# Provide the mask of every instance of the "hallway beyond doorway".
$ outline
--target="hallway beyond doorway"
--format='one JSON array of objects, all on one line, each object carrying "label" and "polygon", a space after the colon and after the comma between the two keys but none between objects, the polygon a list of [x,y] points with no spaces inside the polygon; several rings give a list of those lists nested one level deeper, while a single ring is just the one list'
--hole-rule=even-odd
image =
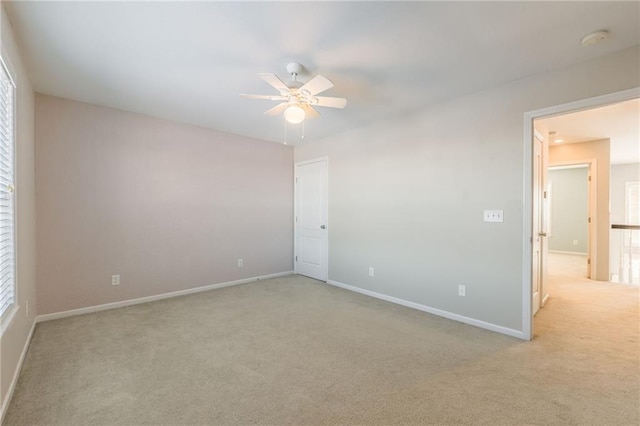
[{"label": "hallway beyond doorway", "polygon": [[587,278],[587,254],[572,254],[552,252],[549,252],[547,256],[547,272],[549,276],[558,276],[578,278]]}]

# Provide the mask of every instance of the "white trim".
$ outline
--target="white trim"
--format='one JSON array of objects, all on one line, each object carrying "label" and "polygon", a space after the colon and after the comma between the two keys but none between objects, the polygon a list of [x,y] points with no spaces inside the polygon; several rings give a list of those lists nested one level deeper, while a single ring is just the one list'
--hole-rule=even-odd
[{"label": "white trim", "polygon": [[604,106],[640,98],[640,87],[630,89],[603,95],[567,103],[553,106],[532,111],[525,113],[525,116],[529,116],[533,118],[546,118],[558,115],[562,115],[570,112],[572,113]]},{"label": "white trim", "polygon": [[549,165],[547,170],[551,171],[568,170],[573,169],[588,168],[590,164],[586,163],[582,163],[582,162],[578,164],[560,165],[554,166],[556,165]]},{"label": "white trim", "polygon": [[543,298],[541,304],[541,306],[544,306],[547,302],[550,297],[549,293],[546,293]]},{"label": "white trim", "polygon": [[564,251],[552,250],[548,250],[548,253],[562,254],[573,255],[577,255],[581,256],[588,257],[588,255],[589,254],[580,252]]},{"label": "white trim", "polygon": [[534,130],[534,134],[535,138],[542,142],[544,141],[544,138],[542,134],[540,133],[535,129]]},{"label": "white trim", "polygon": [[524,335],[521,331],[497,325],[446,311],[413,302],[376,292],[349,285],[333,280],[328,280],[327,283],[334,286],[389,302],[425,312],[452,320],[510,336],[526,340]]},{"label": "white trim", "polygon": [[577,101],[558,105],[524,113],[524,135],[523,142],[524,146],[523,165],[523,229],[524,233],[523,238],[522,261],[522,309],[523,315],[522,320],[524,340],[531,340],[533,336],[532,294],[532,253],[532,227],[533,223],[532,212],[532,155],[533,123],[534,119],[546,117],[589,109],[619,102],[640,98],[640,87],[616,92]]},{"label": "white trim", "polygon": [[215,284],[198,287],[172,292],[115,302],[54,313],[41,315],[36,316],[36,322],[41,322],[91,313],[145,303],[170,298],[192,294],[232,286],[294,274],[293,270],[283,272],[242,279],[238,280]]},{"label": "white trim", "polygon": [[327,229],[326,234],[324,252],[324,269],[325,283],[329,276],[329,214],[328,210],[329,184],[329,156],[325,156],[309,160],[299,162],[294,164],[294,221],[293,225],[294,229],[294,256],[293,260],[294,266],[294,273],[298,275],[298,271],[296,258],[298,255],[297,239],[298,241],[297,212],[298,191],[297,189],[298,167],[318,162],[324,161],[326,165],[325,182],[326,191],[325,210],[326,225]]},{"label": "white trim", "polygon": [[524,142],[523,165],[523,220],[522,281],[522,331],[524,340],[531,340],[533,336],[532,303],[533,303],[532,291],[533,281],[532,273],[533,269],[532,248],[533,242],[533,170],[533,145],[534,129],[533,124],[534,116],[529,113],[525,113],[524,118]]},{"label": "white trim", "polygon": [[0,412],[0,424],[2,424],[5,415],[8,409],[9,404],[13,396],[21,370],[23,363],[27,353],[28,348],[31,342],[34,331],[36,325],[36,321],[33,321],[32,325],[24,345],[22,352],[20,356],[11,382],[2,404]]}]

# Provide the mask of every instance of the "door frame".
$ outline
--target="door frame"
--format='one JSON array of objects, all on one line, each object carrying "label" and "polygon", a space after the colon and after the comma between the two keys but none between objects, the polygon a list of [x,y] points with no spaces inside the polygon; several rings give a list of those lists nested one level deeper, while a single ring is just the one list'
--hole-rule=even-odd
[{"label": "door frame", "polygon": [[589,260],[588,269],[588,278],[596,277],[598,252],[596,227],[597,221],[597,184],[598,180],[597,165],[597,158],[565,161],[554,163],[549,163],[547,168],[557,167],[587,165],[589,179],[588,184],[588,216],[591,220],[588,224],[588,245],[587,256]]},{"label": "door frame", "polygon": [[329,268],[328,261],[329,263],[329,222],[328,209],[329,187],[329,157],[325,156],[309,160],[298,162],[294,164],[294,179],[293,183],[294,187],[294,214],[293,218],[294,236],[294,251],[293,255],[294,273],[298,275],[298,263],[296,259],[298,255],[298,229],[297,225],[298,207],[298,187],[297,183],[298,173],[298,167],[318,162],[325,162],[326,170],[325,177],[326,199],[324,205],[324,215],[326,219],[326,227],[325,240],[323,249],[324,271],[325,281],[329,280],[328,270]]},{"label": "door frame", "polygon": [[640,98],[640,86],[631,89],[625,90],[531,111],[524,113],[524,127],[523,144],[524,148],[523,163],[523,212],[522,283],[522,324],[523,338],[530,341],[533,337],[532,290],[532,255],[533,243],[532,234],[534,215],[532,210],[533,206],[533,157],[532,152],[534,135],[533,130],[533,123],[535,119],[548,117],[595,108],[634,99]]}]

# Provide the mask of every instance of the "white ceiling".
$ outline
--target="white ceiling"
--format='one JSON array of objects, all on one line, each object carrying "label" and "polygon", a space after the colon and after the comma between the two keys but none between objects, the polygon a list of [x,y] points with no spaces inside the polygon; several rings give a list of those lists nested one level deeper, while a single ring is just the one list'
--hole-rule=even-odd
[{"label": "white ceiling", "polygon": [[610,139],[611,155],[611,164],[640,163],[640,99],[635,99],[598,108],[562,115],[541,120],[549,130],[557,132],[556,136],[550,138],[550,146],[554,145],[556,140],[561,140],[561,143],[577,143],[603,139]]},{"label": "white ceiling", "polygon": [[[627,48],[639,44],[639,2],[231,2],[3,2],[20,43],[35,90],[43,93],[184,122],[270,141],[282,141],[284,136],[283,119],[262,114],[275,103],[268,101],[240,99],[239,93],[272,94],[274,90],[255,75],[259,72],[273,72],[286,79],[286,63],[298,61],[310,71],[301,80],[320,73],[332,80],[336,86],[322,95],[346,97],[350,101],[344,110],[320,108],[321,118],[306,121],[306,141],[395,116],[450,98]],[[601,44],[587,48],[580,47],[580,39],[589,32],[607,28],[612,36]]]}]

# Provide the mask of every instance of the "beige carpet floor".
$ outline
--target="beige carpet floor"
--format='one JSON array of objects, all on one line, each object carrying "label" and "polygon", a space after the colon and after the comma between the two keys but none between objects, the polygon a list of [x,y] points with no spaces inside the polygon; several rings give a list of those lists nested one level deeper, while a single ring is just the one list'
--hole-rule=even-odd
[{"label": "beige carpet floor", "polygon": [[536,317],[536,339],[526,342],[335,288],[303,277],[289,276],[172,299],[38,324],[6,420],[5,425],[98,425],[399,424],[552,424],[637,425],[640,421],[638,288],[576,279],[556,279],[552,284],[552,298]]}]

